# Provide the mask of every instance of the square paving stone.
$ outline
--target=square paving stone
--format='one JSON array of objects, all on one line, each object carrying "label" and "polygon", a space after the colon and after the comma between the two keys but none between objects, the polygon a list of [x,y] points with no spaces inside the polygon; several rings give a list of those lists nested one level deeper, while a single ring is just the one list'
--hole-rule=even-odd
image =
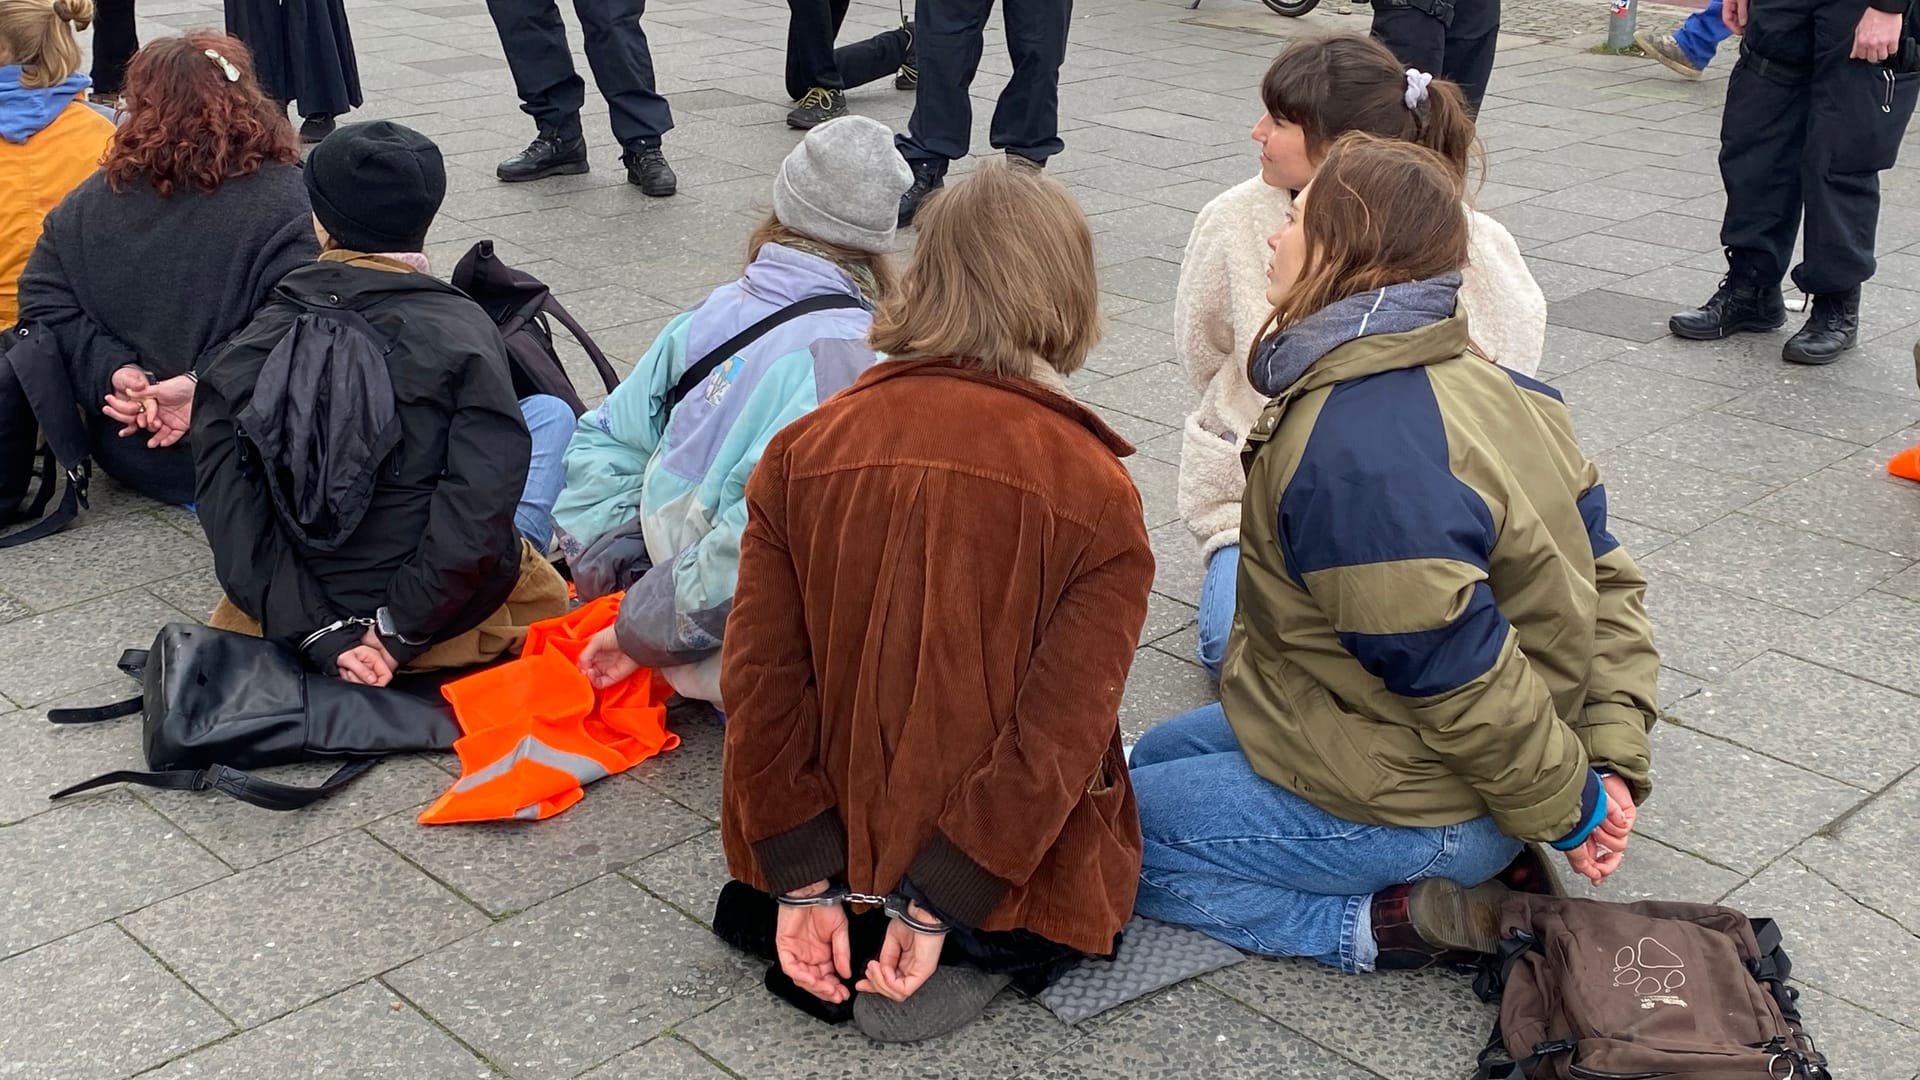
[{"label": "square paving stone", "polygon": [[[1780,861],[1730,896],[1727,903],[1752,917],[1775,918],[1783,934],[1784,946],[1793,960],[1795,981],[1808,984],[1884,1016],[1912,1017],[1914,1001],[1920,1000],[1920,939],[1887,917],[1868,908],[1798,862],[1790,859]],[[1848,1070],[1852,1075],[1869,1076],[1866,1072]]]},{"label": "square paving stone", "polygon": [[89,520],[52,541],[32,544],[8,552],[0,564],[0,589],[38,612],[65,607],[211,564],[211,554],[203,540],[197,542],[151,514],[137,513]]},{"label": "square paving stone", "polygon": [[1920,601],[1920,564],[1880,584],[1879,590],[1911,600]]},{"label": "square paving stone", "polygon": [[638,1047],[583,1075],[580,1080],[703,1080],[726,1080],[731,1074],[722,1071],[689,1044],[674,1037],[662,1037]]},{"label": "square paving stone", "polygon": [[[1837,826],[1807,840],[1795,853],[1794,857],[1868,906],[1902,924],[1910,932],[1920,935],[1920,868],[1910,856],[1920,849],[1920,773],[1912,773]],[[1899,734],[1889,737],[1889,745],[1899,742]]]},{"label": "square paving stone", "polygon": [[1485,1044],[1497,1013],[1473,996],[1469,979],[1443,972],[1376,972],[1360,977],[1348,976],[1304,958],[1279,959],[1253,958],[1205,977],[1205,981],[1244,1003],[1381,1074],[1398,1080],[1458,1080]]},{"label": "square paving stone", "polygon": [[708,822],[645,785],[617,777],[589,786],[582,801],[556,817],[537,822],[499,822],[445,826],[420,825],[411,813],[392,815],[371,828],[373,834],[495,917],[522,910],[610,871],[617,870],[709,828]]},{"label": "square paving stone", "polygon": [[1119,718],[1124,740],[1131,742],[1161,722],[1218,699],[1217,689],[1211,676],[1198,663],[1149,647],[1137,650],[1119,712]]},{"label": "square paving stone", "polygon": [[1667,335],[1666,322],[1675,309],[1673,302],[1643,298],[1604,289],[1593,289],[1549,304],[1549,323],[1593,332],[1633,342],[1648,342]]},{"label": "square paving stone", "polygon": [[386,980],[469,1045],[522,1080],[571,1077],[684,1022],[756,982],[761,968],[698,926],[618,875],[608,875],[397,970]]},{"label": "square paving stone", "polygon": [[1910,399],[1818,380],[1818,376],[1787,375],[1764,387],[1759,387],[1720,406],[1723,411],[1845,441],[1866,445],[1913,424],[1919,411]]},{"label": "square paving stone", "polygon": [[1141,497],[1143,515],[1148,528],[1181,520],[1176,503],[1179,474],[1178,467],[1138,453],[1122,460],[1133,479]]},{"label": "square paving stone", "polygon": [[1078,1078],[1180,1080],[1187,1077],[1232,1078],[1311,1077],[1332,1080],[1374,1080],[1374,1074],[1199,983],[1187,983],[1141,1001],[1021,1076],[1033,1080]]},{"label": "square paving stone", "polygon": [[850,1024],[835,1026],[814,1019],[774,997],[761,984],[757,975],[730,1001],[678,1027],[678,1035],[737,1075],[763,1080],[896,1076],[927,1080],[965,1080],[1012,1077],[1072,1041],[1076,1033],[1040,1005],[1009,990],[998,995],[979,1019],[940,1039],[910,1045],[873,1043]]},{"label": "square paving stone", "polygon": [[1646,601],[1655,632],[1655,643],[1666,666],[1705,680],[1719,679],[1770,648],[1782,647],[1802,631],[1817,625],[1809,617],[1652,568],[1645,573],[1649,582]]},{"label": "square paving stone", "polygon": [[1738,394],[1736,389],[1622,363],[1616,358],[1589,364],[1554,380],[1573,414],[1576,432],[1583,448],[1591,455],[1668,426]]},{"label": "square paving stone", "polygon": [[233,1026],[112,924],[95,927],[0,963],[0,1042],[0,1071],[16,1080],[113,1080],[152,1066],[227,1035]]},{"label": "square paving stone", "polygon": [[1688,727],[1724,738],[1865,790],[1878,791],[1920,763],[1920,698],[1778,653],[1766,653],[1671,711],[1674,717]]},{"label": "square paving stone", "polygon": [[1876,591],[1865,595],[1795,635],[1781,651],[1913,694],[1920,694],[1920,604]]},{"label": "square paving stone", "polygon": [[1126,323],[1112,322],[1105,326],[1101,341],[1089,356],[1087,368],[1101,374],[1117,375],[1173,359],[1174,353],[1171,334],[1167,330],[1142,327]]},{"label": "square paving stone", "polygon": [[1891,477],[1881,468],[1866,469],[1850,461],[1814,473],[1747,508],[1755,516],[1912,558],[1920,558],[1920,493],[1911,482]]},{"label": "square paving stone", "polygon": [[1190,606],[1197,606],[1205,575],[1205,566],[1202,560],[1200,546],[1183,520],[1149,530],[1149,538],[1155,559],[1154,591]]},{"label": "square paving stone", "polygon": [[623,871],[626,876],[700,923],[710,926],[719,892],[732,876],[728,869],[719,831],[711,830],[675,846],[649,856]]},{"label": "square paving stone", "polygon": [[645,760],[622,775],[647,786],[714,823],[719,821],[724,727],[708,708],[697,715],[676,716],[670,710],[668,727],[682,739],[678,747]]},{"label": "square paving stone", "polygon": [[6,889],[0,896],[0,956],[10,955],[201,885],[226,873],[228,869],[170,823],[125,792],[74,796],[74,801],[6,829],[0,849],[0,878]]},{"label": "square paving stone", "polygon": [[[425,754],[389,757],[343,790],[295,813],[267,812],[213,792],[141,791],[142,798],[235,869],[245,869],[430,801],[449,785],[448,776]],[[255,771],[261,777],[298,786],[316,786],[338,769],[338,763],[314,762]]]},{"label": "square paving stone", "polygon": [[1556,261],[1543,257],[1536,257],[1538,249],[1530,249],[1528,253],[1527,266],[1548,303],[1562,300],[1625,280],[1625,275],[1588,266]]},{"label": "square paving stone", "polygon": [[1704,527],[1731,512],[1756,502],[1775,490],[1771,485],[1740,479],[1626,448],[1617,448],[1593,455],[1608,493],[1610,507],[1617,507],[1623,515],[1669,532],[1683,535]]},{"label": "square paving stone", "polygon": [[[1859,1007],[1823,991],[1801,985],[1799,1005],[1805,1030],[1814,1038],[1820,1051],[1826,1056],[1834,1074],[1862,1077],[1905,1077],[1920,1061],[1920,1031]],[[1907,1018],[1920,1024],[1920,1017],[1908,1010]]]},{"label": "square paving stone", "polygon": [[[188,618],[143,590],[134,589],[41,615],[0,625],[0,693],[20,706],[33,706],[111,681],[118,673],[115,665],[124,649],[148,647],[161,626]],[[128,682],[128,694],[138,692],[135,683]]]},{"label": "square paving stone", "polygon": [[44,716],[49,708],[94,706],[123,699],[139,692],[139,685],[123,679],[30,709],[0,716],[0,737],[8,748],[9,772],[7,783],[0,786],[0,826],[57,809],[63,805],[49,800],[48,794],[90,777],[118,769],[145,769],[140,721],[135,718],[97,724],[71,725],[50,723]]},{"label": "square paving stone", "polygon": [[1678,539],[1676,535],[1610,513],[1608,517],[1608,529],[1622,546],[1638,561]]},{"label": "square paving stone", "polygon": [[[1743,875],[1655,841],[1649,836],[1636,834],[1632,839],[1619,869],[1597,888],[1571,870],[1557,853],[1553,856],[1553,866],[1571,895],[1616,903],[1652,900],[1716,903],[1744,882]],[[1660,762],[1656,756],[1656,789],[1660,784],[1659,772]]]},{"label": "square paving stone", "polygon": [[253,1080],[264,1077],[286,1080],[306,1076],[318,1080],[385,1080],[402,1077],[441,1080],[489,1080],[498,1074],[380,984],[369,981],[170,1064],[166,1068],[144,1075],[142,1080]]},{"label": "square paving stone", "polygon": [[[1652,734],[1652,796],[1639,813],[1635,831],[1742,873],[1754,872],[1866,798],[1868,793],[1727,742],[1665,723]],[[1765,799],[1756,799],[1753,793],[1765,791]]]},{"label": "square paving stone", "polygon": [[1177,365],[1169,362],[1155,365],[1109,379],[1080,395],[1088,402],[1109,407],[1170,427],[1179,428],[1194,405],[1194,394],[1184,374]]},{"label": "square paving stone", "polygon": [[1677,460],[1702,468],[1768,484],[1786,484],[1817,473],[1821,469],[1857,451],[1857,445],[1759,421],[1709,410],[1695,415],[1630,443],[1628,448]]},{"label": "square paving stone", "polygon": [[191,617],[204,618],[212,612],[224,595],[224,589],[210,565],[179,575],[150,583],[146,590],[174,609]]},{"label": "square paving stone", "polygon": [[224,1012],[249,1025],[283,1014],[488,925],[487,917],[363,833],[352,832],[145,909],[123,920],[123,926]]},{"label": "square paving stone", "polygon": [[1817,617],[1825,615],[1911,565],[1912,560],[1736,512],[1648,556],[1644,565],[1669,570],[1690,578]]},{"label": "square paving stone", "polygon": [[1557,242],[1537,250],[1534,254],[1541,258],[1601,269],[1620,275],[1635,275],[1672,265],[1694,253],[1663,244],[1593,233]]}]

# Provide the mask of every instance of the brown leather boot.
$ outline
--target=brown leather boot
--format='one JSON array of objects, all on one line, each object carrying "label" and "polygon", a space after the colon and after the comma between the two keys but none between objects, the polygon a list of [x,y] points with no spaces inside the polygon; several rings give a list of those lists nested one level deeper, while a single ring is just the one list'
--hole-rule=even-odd
[{"label": "brown leather boot", "polygon": [[1565,886],[1555,871],[1549,853],[1538,844],[1526,844],[1507,867],[1495,875],[1494,880],[1506,885],[1510,891],[1564,897],[1568,895]]},{"label": "brown leather boot", "polygon": [[1499,934],[1499,910],[1510,890],[1496,879],[1470,889],[1448,879],[1434,878],[1381,890],[1372,898],[1371,924],[1378,951],[1375,968],[1382,970],[1411,970],[1476,963],[1481,955],[1494,953]]}]

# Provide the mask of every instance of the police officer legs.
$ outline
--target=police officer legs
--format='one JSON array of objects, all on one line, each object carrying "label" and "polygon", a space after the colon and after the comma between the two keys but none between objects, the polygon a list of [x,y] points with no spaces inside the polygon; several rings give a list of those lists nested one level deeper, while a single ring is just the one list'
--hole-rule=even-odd
[{"label": "police officer legs", "polygon": [[[914,47],[919,75],[916,102],[906,133],[896,137],[897,147],[914,171],[914,184],[902,199],[899,226],[909,226],[919,206],[932,191],[942,186],[950,162],[968,154],[972,117],[969,88],[979,66],[992,0],[916,0]],[[1011,160],[1039,167],[1065,146],[1058,135],[1058,73],[1065,56],[1072,0],[1005,0],[1001,5],[1013,74],[999,96],[989,130],[990,146],[1005,151]]]},{"label": "police officer legs", "polygon": [[[488,0],[488,8],[500,37],[523,110],[537,121],[538,134],[524,152],[499,164],[496,175],[504,182],[522,182],[554,175],[585,173],[589,167],[579,113],[584,103],[585,84],[574,68],[557,0]],[[585,49],[596,84],[609,103],[609,119],[631,182],[651,196],[673,195],[678,181],[661,150],[662,137],[673,125],[669,104],[656,90],[653,65],[641,21],[645,0],[575,0],[575,10],[583,26]]]},{"label": "police officer legs", "polygon": [[1372,0],[1373,11],[1372,36],[1386,44],[1405,65],[1456,82],[1462,89],[1472,110],[1477,113],[1486,93],[1494,63],[1501,14],[1499,0]]},{"label": "police officer legs", "polygon": [[1728,0],[1728,24],[1745,35],[1740,58],[1730,76],[1719,160],[1728,201],[1721,235],[1730,268],[1721,289],[1701,308],[1675,315],[1669,325],[1674,335],[1698,341],[1776,329],[1787,321],[1781,291],[1797,234],[1804,235],[1803,261],[1791,270],[1794,283],[1812,298],[1810,318],[1783,348],[1783,359],[1800,364],[1829,364],[1857,343],[1861,285],[1872,276],[1879,201],[1879,172],[1893,165],[1920,88],[1911,24],[1902,21],[1907,0]]}]

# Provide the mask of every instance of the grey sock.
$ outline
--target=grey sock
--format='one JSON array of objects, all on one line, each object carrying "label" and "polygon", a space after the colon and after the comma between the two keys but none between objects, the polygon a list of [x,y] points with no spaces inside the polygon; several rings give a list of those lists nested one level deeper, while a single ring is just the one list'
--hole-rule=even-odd
[{"label": "grey sock", "polygon": [[875,1041],[894,1043],[913,1042],[938,1037],[962,1027],[980,1015],[995,995],[1012,981],[1008,975],[994,975],[967,968],[942,966],[903,1004],[873,993],[856,994],[853,1003],[853,1022],[860,1031]]}]

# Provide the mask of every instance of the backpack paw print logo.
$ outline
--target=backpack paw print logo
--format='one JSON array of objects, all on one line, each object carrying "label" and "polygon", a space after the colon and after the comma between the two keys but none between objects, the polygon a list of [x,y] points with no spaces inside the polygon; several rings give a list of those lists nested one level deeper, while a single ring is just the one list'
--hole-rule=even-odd
[{"label": "backpack paw print logo", "polygon": [[1634,946],[1622,946],[1615,954],[1613,969],[1613,986],[1629,989],[1640,997],[1642,1009],[1652,1009],[1662,1004],[1686,1008],[1688,1002],[1674,995],[1686,982],[1683,960],[1671,949],[1652,937],[1642,937]]}]

